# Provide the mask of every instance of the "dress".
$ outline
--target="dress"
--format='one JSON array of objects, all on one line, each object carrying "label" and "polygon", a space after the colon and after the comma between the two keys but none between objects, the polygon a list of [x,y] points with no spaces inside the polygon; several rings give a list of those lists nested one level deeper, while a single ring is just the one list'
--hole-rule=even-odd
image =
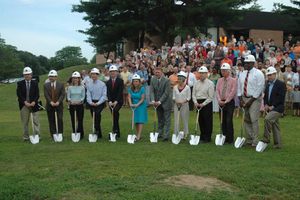
[{"label": "dress", "polygon": [[[147,110],[146,101],[144,100],[142,104],[141,104],[137,107],[136,108],[134,112],[134,123],[143,123],[148,122]],[[143,86],[139,91],[135,92],[136,91],[132,92],[131,89],[131,87],[129,87],[129,89],[128,93],[131,94],[132,104],[136,104],[141,100],[142,94],[146,94],[145,88]]]}]

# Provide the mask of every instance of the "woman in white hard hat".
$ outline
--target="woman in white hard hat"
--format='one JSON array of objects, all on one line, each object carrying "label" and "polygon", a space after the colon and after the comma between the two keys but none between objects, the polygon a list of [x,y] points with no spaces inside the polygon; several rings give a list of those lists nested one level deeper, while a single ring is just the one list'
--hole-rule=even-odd
[{"label": "woman in white hard hat", "polygon": [[85,89],[81,84],[80,77],[81,77],[79,72],[75,71],[72,75],[72,84],[69,86],[67,94],[67,98],[70,104],[70,112],[72,124],[73,133],[75,133],[75,129],[74,112],[76,110],[78,122],[78,128],[77,132],[81,133],[81,139],[83,139],[84,135],[83,125],[84,111],[84,107],[83,105],[85,97]]},{"label": "woman in white hard hat", "polygon": [[183,138],[186,142],[186,138],[189,132],[188,128],[189,110],[189,105],[188,103],[191,98],[191,91],[189,86],[185,84],[186,80],[186,74],[185,72],[181,72],[177,74],[178,81],[178,85],[174,86],[173,90],[173,94],[174,108],[174,134],[177,134],[178,129],[179,125],[177,125],[178,110],[177,106],[181,106],[180,111],[180,116],[183,123],[184,136]]},{"label": "woman in white hard hat", "polygon": [[143,127],[143,123],[148,122],[147,111],[146,100],[145,102],[146,93],[145,89],[142,85],[141,83],[140,76],[136,74],[132,77],[132,82],[128,92],[128,101],[130,106],[136,108],[134,112],[134,122],[136,125],[137,137],[136,139],[137,141],[141,139],[141,134]]}]

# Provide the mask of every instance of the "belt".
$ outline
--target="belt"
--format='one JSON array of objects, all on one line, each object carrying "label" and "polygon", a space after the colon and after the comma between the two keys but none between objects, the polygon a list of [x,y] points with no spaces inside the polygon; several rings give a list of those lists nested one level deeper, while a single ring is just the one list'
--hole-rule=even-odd
[{"label": "belt", "polygon": [[242,97],[248,98],[252,98],[254,96],[244,96]]}]

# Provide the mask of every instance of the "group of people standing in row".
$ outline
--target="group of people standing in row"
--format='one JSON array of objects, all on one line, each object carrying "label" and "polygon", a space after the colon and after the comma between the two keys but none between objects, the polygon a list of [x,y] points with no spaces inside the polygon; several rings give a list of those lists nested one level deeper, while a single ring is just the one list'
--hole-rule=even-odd
[{"label": "group of people standing in row", "polygon": [[[176,132],[177,113],[180,109],[180,117],[182,121],[185,141],[189,132],[188,125],[190,105],[199,111],[199,122],[202,144],[211,142],[213,127],[213,101],[215,93],[220,108],[224,115],[222,129],[228,144],[233,144],[234,139],[233,116],[236,93],[241,107],[245,108],[245,128],[247,145],[255,148],[259,140],[259,115],[262,99],[262,94],[265,89],[265,95],[263,100],[265,109],[268,113],[265,118],[264,135],[263,142],[269,143],[272,130],[274,135],[274,149],[282,148],[281,136],[278,119],[284,110],[286,87],[285,83],[277,79],[277,73],[275,67],[270,67],[265,71],[268,81],[266,86],[265,76],[260,70],[253,67],[256,61],[254,55],[247,55],[244,60],[245,68],[237,80],[231,77],[231,66],[227,63],[222,63],[220,70],[222,75],[215,85],[208,77],[208,67],[202,66],[198,69],[199,79],[195,81],[191,89],[188,83],[191,75],[187,66],[187,73],[183,71],[177,73],[176,85],[172,88],[172,79],[164,76],[163,69],[159,67],[155,68],[150,84],[149,90],[150,94],[149,101],[157,111],[158,119],[158,136],[164,142],[168,142],[171,125],[171,114],[174,109],[174,134]],[[92,81],[84,87],[81,82],[81,76],[79,72],[72,72],[72,82],[67,91],[67,98],[70,105],[70,111],[72,126],[74,133],[74,111],[77,110],[78,131],[83,139],[84,135],[83,123],[84,111],[83,105],[85,97],[92,115],[95,111],[95,128],[99,138],[102,138],[101,123],[101,113],[105,105],[106,98],[113,114],[113,132],[117,134],[118,139],[121,135],[119,121],[119,112],[124,104],[123,88],[128,84],[118,74],[118,68],[114,65],[109,66],[110,79],[105,83],[99,80],[100,71],[95,67],[89,73]],[[64,84],[57,81],[57,73],[54,69],[48,73],[49,82],[44,84],[44,93],[51,137],[57,132],[63,133],[63,100],[65,96]],[[33,71],[27,66],[23,72],[25,80],[18,83],[17,94],[18,94],[23,126],[23,141],[28,141],[28,120],[30,111],[35,113],[34,121],[36,133],[40,135],[37,109],[37,102],[39,95],[37,83],[31,79]],[[137,72],[132,74],[127,98],[130,106],[136,108],[134,117],[137,133],[137,140],[141,139],[143,124],[148,121],[147,113],[146,92],[147,88],[142,85],[144,81]],[[58,120],[58,130],[55,129],[55,112],[57,112]]]}]

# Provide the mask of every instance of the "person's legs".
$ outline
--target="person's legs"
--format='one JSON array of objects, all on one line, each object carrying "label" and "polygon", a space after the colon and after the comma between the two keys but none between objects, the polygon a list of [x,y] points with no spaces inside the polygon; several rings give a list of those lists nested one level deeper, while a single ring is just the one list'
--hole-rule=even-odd
[{"label": "person's legs", "polygon": [[83,121],[84,115],[84,109],[83,105],[79,105],[78,107],[77,105],[77,114],[78,124],[78,128],[77,132],[81,133],[81,139],[85,138],[84,137]]},{"label": "person's legs", "polygon": [[171,117],[172,109],[167,109],[169,110],[164,110],[163,113],[164,120],[165,124],[164,122],[165,127],[164,134],[164,138],[167,139],[169,138],[170,129],[171,125]]},{"label": "person's legs", "polygon": [[158,106],[160,107],[157,107],[157,117],[158,125],[157,132],[159,133],[159,137],[162,137],[163,135],[165,121],[164,114],[164,109],[163,111],[162,106]]},{"label": "person's legs", "polygon": [[20,115],[22,123],[23,131],[23,140],[27,140],[29,139],[28,128],[28,124],[29,120],[30,112],[29,108],[24,105],[22,109],[20,111]]},{"label": "person's legs", "polygon": [[40,126],[39,117],[38,110],[37,112],[33,112],[33,120],[35,133],[37,136],[38,134],[41,139]]}]

